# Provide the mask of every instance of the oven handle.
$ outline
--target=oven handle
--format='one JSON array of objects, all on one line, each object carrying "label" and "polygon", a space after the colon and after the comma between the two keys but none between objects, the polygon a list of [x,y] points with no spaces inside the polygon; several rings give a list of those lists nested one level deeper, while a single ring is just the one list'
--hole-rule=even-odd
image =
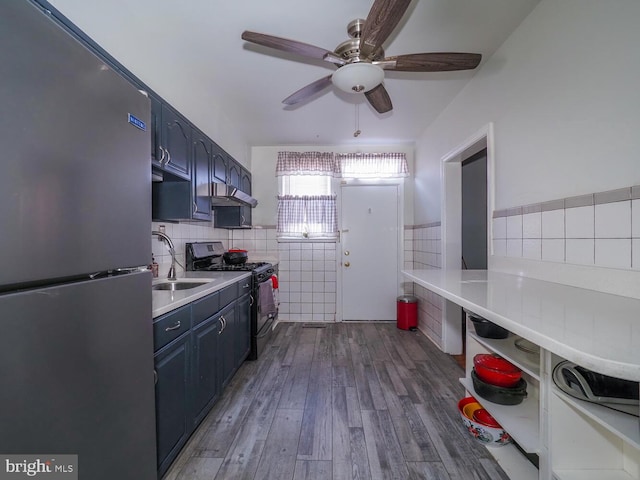
[{"label": "oven handle", "polygon": [[260,333],[256,335],[256,338],[262,338],[269,334],[270,334],[272,324],[274,323],[276,317],[269,317],[268,321],[263,326]]}]

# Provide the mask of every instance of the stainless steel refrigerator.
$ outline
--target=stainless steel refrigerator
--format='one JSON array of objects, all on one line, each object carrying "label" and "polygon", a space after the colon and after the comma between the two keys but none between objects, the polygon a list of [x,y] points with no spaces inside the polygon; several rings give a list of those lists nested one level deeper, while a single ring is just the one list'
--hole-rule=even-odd
[{"label": "stainless steel refrigerator", "polygon": [[33,3],[24,0],[0,2],[0,324],[0,454],[78,455],[78,479],[156,479],[151,285],[151,274],[138,268],[151,262],[151,239],[150,104],[149,99],[93,55]]}]

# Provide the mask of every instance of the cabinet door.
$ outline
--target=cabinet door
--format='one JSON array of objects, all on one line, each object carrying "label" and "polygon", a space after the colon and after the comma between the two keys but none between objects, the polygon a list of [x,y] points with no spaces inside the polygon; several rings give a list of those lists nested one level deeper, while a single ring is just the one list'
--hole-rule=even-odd
[{"label": "cabinet door", "polygon": [[193,329],[193,424],[194,428],[201,422],[208,412],[220,393],[220,384],[217,373],[218,341],[220,326],[218,315],[213,315]]},{"label": "cabinet door", "polygon": [[161,130],[162,122],[161,118],[162,112],[162,105],[160,100],[154,96],[150,96],[151,104],[151,152],[152,164],[157,167],[162,168],[164,167],[163,163],[166,156],[160,148],[161,142]]},{"label": "cabinet door", "polygon": [[192,181],[193,213],[192,218],[200,220],[211,220],[211,178],[210,174],[211,144],[200,132],[193,130],[193,137]]},{"label": "cabinet door", "polygon": [[228,177],[228,163],[223,151],[218,146],[214,144],[212,152],[212,181],[219,183],[227,183]]},{"label": "cabinet door", "polygon": [[162,132],[161,130],[162,147],[166,150],[167,154],[164,164],[164,169],[190,181],[191,169],[191,127],[185,119],[170,107],[164,103],[162,106]]},{"label": "cabinet door", "polygon": [[242,167],[234,160],[230,157],[228,160],[228,183],[233,186],[239,189],[242,187],[241,182],[241,171]]},{"label": "cabinet door", "polygon": [[156,386],[155,384],[156,412],[157,452],[159,478],[162,476],[187,440],[192,430],[190,418],[189,399],[189,381],[191,350],[190,346],[191,340],[190,334],[186,333],[156,353],[155,360]]},{"label": "cabinet door", "polygon": [[236,360],[236,365],[239,366],[247,357],[249,353],[251,344],[250,331],[251,298],[249,294],[248,294],[241,297],[237,302],[236,312],[237,318],[237,326],[236,333],[237,337]]},{"label": "cabinet door", "polygon": [[222,384],[222,388],[226,387],[232,376],[236,367],[236,344],[235,340],[236,334],[236,316],[235,309],[236,305],[235,302],[222,309],[217,317],[223,320],[224,327],[221,329],[218,340],[219,344],[219,365]]}]

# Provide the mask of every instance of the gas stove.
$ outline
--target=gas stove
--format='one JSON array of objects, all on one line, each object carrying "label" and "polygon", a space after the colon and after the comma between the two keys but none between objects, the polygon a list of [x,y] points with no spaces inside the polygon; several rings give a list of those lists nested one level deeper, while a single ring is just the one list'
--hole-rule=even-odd
[{"label": "gas stove", "polygon": [[251,282],[250,325],[251,347],[248,360],[256,360],[265,347],[273,333],[273,327],[277,321],[277,296],[274,292],[277,288],[277,279],[278,267],[267,262],[248,262],[241,264],[228,264],[223,261],[224,248],[221,242],[194,242],[186,244],[186,271],[244,271],[251,272]]},{"label": "gas stove", "polygon": [[249,271],[259,275],[266,274],[270,269],[273,274],[273,264],[266,262],[249,262],[238,264],[228,264],[224,262],[222,256],[225,251],[222,242],[214,241],[212,242],[194,242],[186,244],[186,269],[189,271]]}]

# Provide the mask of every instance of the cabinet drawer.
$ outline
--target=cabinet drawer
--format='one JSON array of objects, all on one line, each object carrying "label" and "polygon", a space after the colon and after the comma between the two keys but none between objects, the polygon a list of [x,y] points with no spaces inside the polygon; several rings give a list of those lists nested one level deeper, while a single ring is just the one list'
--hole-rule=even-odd
[{"label": "cabinet drawer", "polygon": [[193,327],[220,310],[220,292],[216,292],[193,303],[192,304],[192,311]]},{"label": "cabinet drawer", "polygon": [[185,306],[158,318],[153,324],[154,350],[156,351],[191,328],[191,306]]},{"label": "cabinet drawer", "polygon": [[224,288],[219,291],[220,298],[220,302],[219,307],[221,309],[228,305],[230,303],[234,301],[238,298],[238,283],[234,283],[234,284]]},{"label": "cabinet drawer", "polygon": [[237,283],[238,287],[238,298],[250,293],[251,289],[251,277],[242,280]]}]

